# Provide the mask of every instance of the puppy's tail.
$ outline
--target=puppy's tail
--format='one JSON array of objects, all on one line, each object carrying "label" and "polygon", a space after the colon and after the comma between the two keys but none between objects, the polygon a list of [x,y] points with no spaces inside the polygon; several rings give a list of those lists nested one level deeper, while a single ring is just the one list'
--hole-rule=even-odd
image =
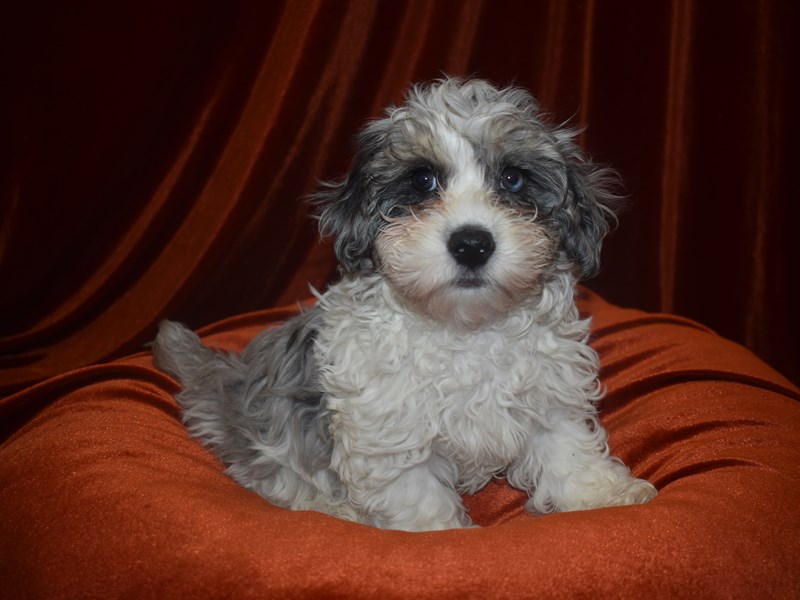
[{"label": "puppy's tail", "polygon": [[157,367],[180,381],[184,386],[191,381],[209,365],[214,359],[214,352],[202,343],[199,337],[192,331],[180,323],[165,320],[161,322],[158,335],[153,345],[154,360]]}]

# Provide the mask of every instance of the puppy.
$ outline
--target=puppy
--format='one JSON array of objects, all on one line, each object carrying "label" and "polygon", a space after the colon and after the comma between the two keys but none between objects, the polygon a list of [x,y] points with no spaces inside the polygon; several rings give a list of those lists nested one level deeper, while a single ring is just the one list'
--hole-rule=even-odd
[{"label": "puppy", "polygon": [[310,310],[257,336],[240,355],[222,354],[203,346],[197,336],[180,324],[163,322],[154,349],[157,364],[183,384],[178,398],[188,431],[216,453],[233,479],[277,505],[297,510],[310,509],[386,529],[431,530],[471,526],[459,494],[473,494],[497,476],[530,495],[525,507],[535,514],[648,502],[657,492],[650,483],[633,477],[622,462],[608,453],[607,434],[598,421],[596,402],[602,397],[597,356],[588,344],[590,322],[580,319],[575,303],[575,282],[596,272],[615,197],[606,188],[612,173],[594,166],[573,142],[575,131],[546,124],[532,95],[519,88],[498,89],[481,80],[446,79],[409,89],[404,106],[388,108],[384,118],[369,123],[360,134],[355,162],[344,182],[325,184],[316,197],[322,234],[333,236],[342,276]]}]

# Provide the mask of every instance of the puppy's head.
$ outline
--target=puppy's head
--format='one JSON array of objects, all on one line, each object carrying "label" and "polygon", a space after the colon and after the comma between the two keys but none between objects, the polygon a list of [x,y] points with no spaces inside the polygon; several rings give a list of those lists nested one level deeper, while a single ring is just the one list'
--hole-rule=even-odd
[{"label": "puppy's head", "polygon": [[343,271],[350,275],[380,273],[406,303],[432,318],[474,326],[485,323],[535,295],[555,274],[570,271],[577,277],[589,277],[598,270],[601,243],[613,215],[610,206],[616,197],[604,188],[612,172],[593,166],[574,143],[574,130],[550,126],[541,120],[538,105],[532,96],[519,88],[498,89],[481,80],[444,79],[425,86],[415,86],[408,92],[405,104],[387,109],[385,118],[369,123],[358,137],[358,149],[352,169],[344,181],[325,185],[315,198],[321,206],[320,223],[323,234],[335,235],[335,250]]}]

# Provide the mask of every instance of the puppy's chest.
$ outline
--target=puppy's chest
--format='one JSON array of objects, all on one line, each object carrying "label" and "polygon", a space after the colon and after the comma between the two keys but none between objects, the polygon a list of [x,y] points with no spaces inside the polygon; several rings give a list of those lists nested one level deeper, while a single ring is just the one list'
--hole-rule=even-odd
[{"label": "puppy's chest", "polygon": [[503,346],[497,341],[497,346],[490,348],[480,346],[450,353],[449,362],[438,364],[439,370],[432,376],[430,387],[437,390],[429,400],[436,409],[437,436],[433,448],[459,465],[463,479],[487,476],[506,467],[520,452],[537,411],[536,395],[530,354],[521,348],[515,348],[513,343]]},{"label": "puppy's chest", "polygon": [[413,437],[454,461],[468,478],[475,477],[474,470],[491,473],[505,467],[519,452],[536,412],[536,339],[533,331],[522,335],[496,330],[468,334],[425,328],[422,324],[400,319],[376,320],[372,322],[352,322],[346,327],[337,327],[335,335],[321,331],[325,387],[331,396],[330,409],[349,416],[339,422],[367,424],[376,441],[396,440],[399,446],[407,447]]}]

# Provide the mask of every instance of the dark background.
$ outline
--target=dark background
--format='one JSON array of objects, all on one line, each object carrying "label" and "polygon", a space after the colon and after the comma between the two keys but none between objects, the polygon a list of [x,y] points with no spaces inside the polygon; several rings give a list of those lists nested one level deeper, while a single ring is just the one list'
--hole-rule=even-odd
[{"label": "dark background", "polygon": [[652,311],[677,312],[747,346],[795,382],[800,381],[797,244],[800,210],[791,172],[796,167],[798,18],[795,2],[774,0],[702,1],[382,1],[158,2],[121,0],[117,2],[29,3],[4,9],[0,27],[1,126],[0,225],[0,392],[8,393],[54,374],[140,349],[166,315],[197,326],[244,311],[291,302],[308,296],[307,282],[320,288],[336,274],[329,243],[321,244],[299,198],[313,190],[318,179],[332,178],[347,170],[356,129],[390,102],[400,101],[408,82],[468,73],[530,88],[554,119],[588,126],[580,141],[590,155],[623,173],[629,205],[604,249],[603,271],[587,284],[613,302]]}]

